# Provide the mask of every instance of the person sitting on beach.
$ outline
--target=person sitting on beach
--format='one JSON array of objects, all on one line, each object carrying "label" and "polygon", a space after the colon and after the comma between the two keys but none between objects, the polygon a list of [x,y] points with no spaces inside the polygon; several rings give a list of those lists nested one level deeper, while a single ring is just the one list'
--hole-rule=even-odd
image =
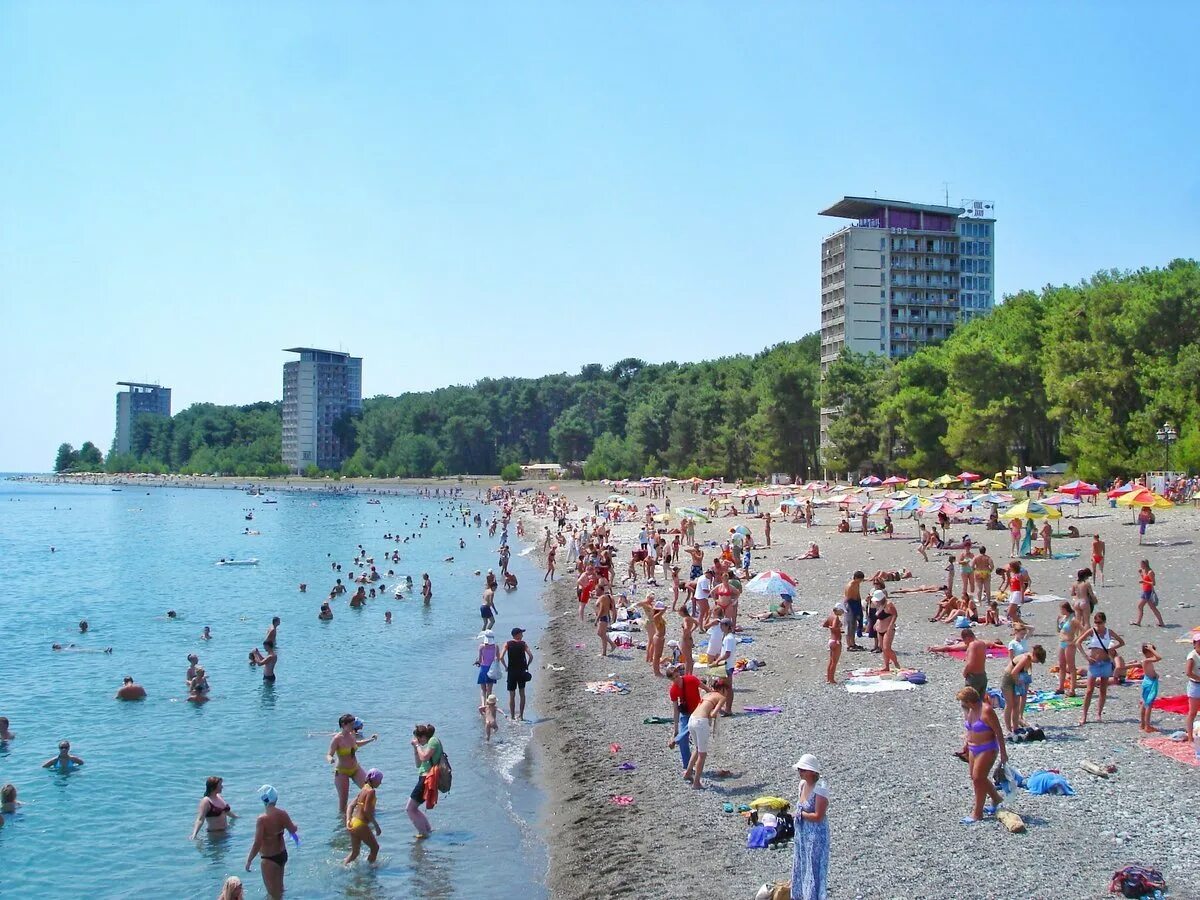
[{"label": "person sitting on beach", "polygon": [[844,515],[837,527],[837,531],[840,533],[850,533],[850,524],[848,518]]},{"label": "person sitting on beach", "polygon": [[63,740],[58,745],[58,754],[42,764],[42,768],[55,768],[64,774],[85,763],[83,759],[70,753],[70,741]]},{"label": "person sitting on beach", "polygon": [[758,613],[753,616],[757,621],[765,621],[771,619],[777,619],[790,618],[794,615],[792,595],[785,593],[780,595],[780,602],[777,604],[772,604],[769,610],[761,613]]},{"label": "person sitting on beach", "polygon": [[987,625],[997,626],[1001,625],[998,602],[995,600],[988,601],[988,608],[982,624]]},{"label": "person sitting on beach", "polygon": [[122,686],[116,692],[115,699],[132,701],[137,700],[142,700],[146,698],[146,692],[143,686],[134,682],[133,677],[124,675]]},{"label": "person sitting on beach", "polygon": [[886,582],[897,581],[913,578],[913,574],[911,570],[903,567],[897,570],[879,570],[871,576],[871,581],[882,581]]}]

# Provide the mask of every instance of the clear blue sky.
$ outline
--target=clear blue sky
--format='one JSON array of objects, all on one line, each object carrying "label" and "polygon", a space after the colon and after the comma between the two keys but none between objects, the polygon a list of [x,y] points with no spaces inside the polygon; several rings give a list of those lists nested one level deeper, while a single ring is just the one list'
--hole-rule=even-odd
[{"label": "clear blue sky", "polygon": [[394,393],[502,375],[535,375],[628,357],[691,360],[754,350],[817,328],[819,239],[838,224],[816,213],[845,193],[928,201],[979,197],[997,203],[996,281],[999,292],[1079,280],[1100,268],[1157,266],[1200,247],[1200,134],[1194,4],[732,3],[77,3],[11,0],[0,5],[0,321],[3,325],[0,470],[47,470],[59,442],[93,440],[106,452],[113,438],[116,380],[157,380],[173,387],[176,410],[201,400],[235,404],[280,397],[284,346],[331,346],[364,356],[364,393]]}]

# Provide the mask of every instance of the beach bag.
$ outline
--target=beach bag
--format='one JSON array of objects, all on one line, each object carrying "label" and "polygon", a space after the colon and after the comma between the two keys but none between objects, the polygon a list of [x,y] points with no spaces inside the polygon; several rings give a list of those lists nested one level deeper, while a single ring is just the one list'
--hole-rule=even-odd
[{"label": "beach bag", "polygon": [[438,791],[442,793],[446,793],[450,791],[452,786],[452,768],[448,756],[443,750],[441,759],[438,764]]},{"label": "beach bag", "polygon": [[487,678],[493,682],[497,682],[500,680],[502,673],[502,667],[498,658],[494,658],[489,667],[487,673]]},{"label": "beach bag", "polygon": [[1134,898],[1143,897],[1166,889],[1166,883],[1161,872],[1140,866],[1128,866],[1115,872],[1110,883],[1110,892],[1119,893],[1126,898]]}]

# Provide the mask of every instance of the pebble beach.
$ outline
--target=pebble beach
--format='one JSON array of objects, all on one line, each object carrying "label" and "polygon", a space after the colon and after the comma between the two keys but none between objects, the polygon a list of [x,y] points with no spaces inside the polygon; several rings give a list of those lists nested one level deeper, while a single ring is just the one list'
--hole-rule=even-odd
[{"label": "pebble beach", "polygon": [[[928,682],[904,693],[855,694],[824,682],[827,633],[820,626],[854,570],[911,568],[915,578],[888,587],[944,583],[946,553],[918,556],[915,520],[897,517],[895,538],[837,533],[838,513],[826,508],[813,528],[774,518],[771,548],[753,551],[753,570],[779,569],[797,580],[796,619],[755,622],[750,616],[767,608],[768,598],[744,593],[738,621],[747,642],[738,649],[767,666],[735,676],[735,715],[722,721],[706,769],[727,771],[698,792],[682,779],[678,752],[667,749],[671,725],[643,723],[650,717],[671,717],[667,679],[654,677],[636,646],[601,659],[592,621],[580,624],[573,577],[560,577],[546,596],[550,622],[541,640],[538,692],[540,768],[551,803],[546,826],[550,849],[549,886],[554,897],[753,897],[759,886],[789,878],[791,849],[747,850],[747,824],[736,808],[763,794],[795,798],[793,763],[803,752],[817,755],[830,788],[831,896],[852,898],[1091,898],[1105,896],[1114,870],[1140,863],[1163,871],[1173,897],[1200,897],[1200,863],[1194,850],[1200,827],[1194,811],[1200,770],[1140,745],[1138,684],[1111,687],[1104,721],[1079,727],[1079,708],[1027,713],[1029,722],[1045,730],[1044,742],[1009,744],[1010,762],[1026,775],[1037,769],[1059,769],[1074,788],[1074,797],[1014,793],[1005,803],[1026,822],[1026,833],[1010,834],[992,818],[970,827],[959,824],[972,799],[966,766],[951,754],[962,745],[962,727],[955,695],[962,685],[961,661],[925,650],[957,636],[956,628],[929,622],[938,594],[895,594],[900,616],[895,646],[903,667],[924,670]],[[1161,697],[1183,694],[1188,643],[1177,642],[1200,623],[1200,573],[1195,565],[1200,515],[1190,506],[1161,512],[1146,539],[1171,546],[1141,546],[1128,509],[1111,509],[1103,497],[1054,523],[1060,529],[1076,524],[1084,538],[1055,540],[1055,550],[1080,557],[1028,562],[1035,592],[1067,595],[1076,571],[1087,563],[1090,534],[1101,533],[1107,543],[1107,574],[1096,592],[1113,628],[1126,639],[1128,661],[1137,660],[1141,641],[1152,641],[1160,651]],[[1056,603],[1032,604],[1022,612],[1051,658],[1036,670],[1034,688],[1054,688]],[[1144,557],[1156,569],[1166,628],[1131,626],[1138,597],[1137,564]],[[746,525],[762,544],[762,519],[741,515],[697,524],[697,543],[723,540],[733,525]],[[991,546],[997,565],[1007,563],[1008,533],[957,524],[951,532]],[[609,492],[601,485],[561,485],[562,494],[585,510]],[[625,560],[640,527],[637,520],[612,527],[618,560]],[[851,668],[877,665],[875,653],[844,653],[839,665],[839,682]],[[585,683],[611,679],[628,685],[628,694],[588,694]],[[1185,717],[1156,711],[1153,724],[1166,733],[1182,728]],[[1079,767],[1084,760],[1117,767],[1107,779],[1090,776]],[[1009,640],[1009,627],[977,627],[984,640]],[[670,495],[676,507],[704,500],[676,488]],[[822,559],[795,561],[812,540],[819,543]],[[998,685],[1004,660],[988,661],[989,681]],[[746,714],[745,705],[780,708],[779,714]]]}]

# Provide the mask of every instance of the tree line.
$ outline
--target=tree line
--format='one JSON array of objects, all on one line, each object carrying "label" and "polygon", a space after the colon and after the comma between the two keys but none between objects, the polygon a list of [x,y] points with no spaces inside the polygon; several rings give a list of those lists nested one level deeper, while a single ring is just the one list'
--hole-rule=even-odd
[{"label": "tree line", "polygon": [[[1017,462],[1028,465],[1068,461],[1080,477],[1094,479],[1164,467],[1165,456],[1155,431],[1169,419],[1180,436],[1172,452],[1173,468],[1200,468],[1200,266],[1193,260],[1176,260],[1164,268],[1101,273],[1079,284],[1017,293],[988,315],[959,326],[947,340],[899,360],[845,353],[821,377],[817,334],[748,355],[687,364],[650,364],[636,358],[538,378],[485,378],[472,385],[366,399],[361,414],[336,426],[351,454],[337,475],[407,477],[498,472],[506,466],[535,460],[577,465],[588,479],[663,474],[746,478],[779,472],[803,478],[834,471],[937,475],[966,467],[986,474]],[[274,475],[285,472],[280,459],[280,403],[236,407],[197,404],[169,419],[143,415],[135,424],[130,455],[109,454],[107,470]],[[836,408],[823,461],[819,449],[821,407]],[[82,463],[65,444],[55,462],[74,469]]]}]

